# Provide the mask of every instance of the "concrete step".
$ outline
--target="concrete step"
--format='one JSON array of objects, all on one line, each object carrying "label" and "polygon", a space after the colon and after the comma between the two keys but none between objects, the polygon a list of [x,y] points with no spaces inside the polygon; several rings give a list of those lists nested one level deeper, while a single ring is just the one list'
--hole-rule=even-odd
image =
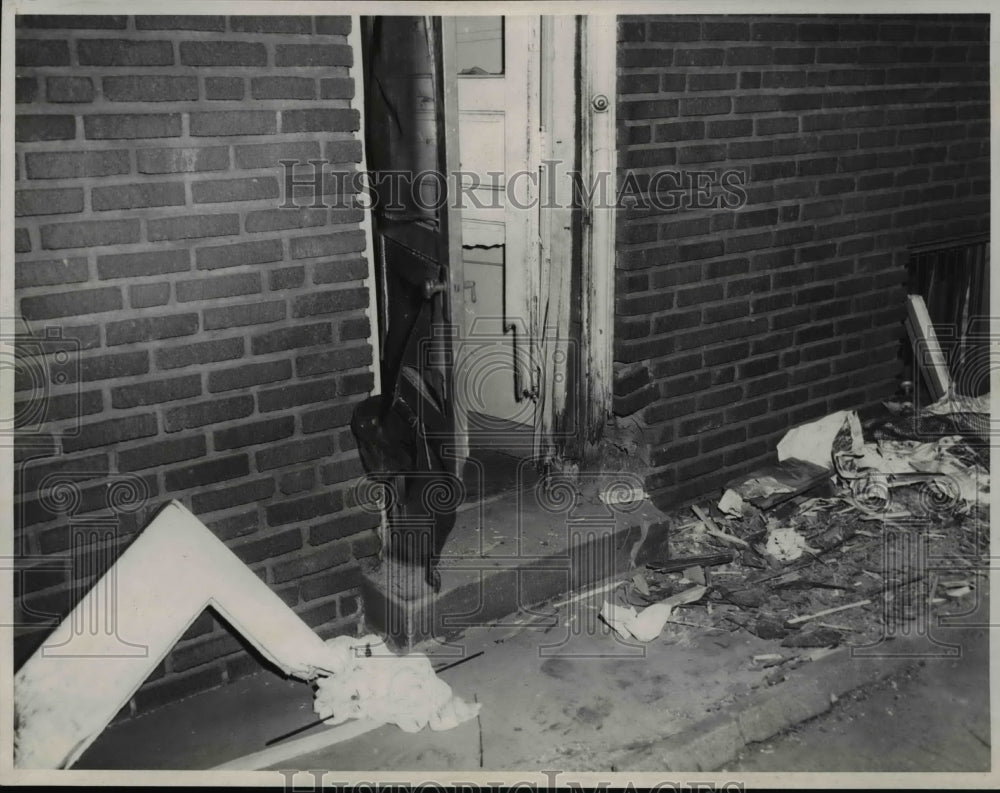
[{"label": "concrete step", "polygon": [[[366,627],[386,635],[397,650],[407,650],[432,638],[449,640],[471,627],[486,626],[517,612],[530,613],[533,606],[564,593],[582,589],[629,569],[633,561],[642,562],[666,541],[666,516],[647,500],[609,506],[596,497],[586,498],[568,480],[556,479],[545,485],[522,486],[492,497],[469,501],[460,512],[440,561],[442,587],[436,595],[422,583],[422,571],[390,562],[372,565],[364,571],[362,590]],[[402,593],[420,593],[416,598],[403,597]]]}]

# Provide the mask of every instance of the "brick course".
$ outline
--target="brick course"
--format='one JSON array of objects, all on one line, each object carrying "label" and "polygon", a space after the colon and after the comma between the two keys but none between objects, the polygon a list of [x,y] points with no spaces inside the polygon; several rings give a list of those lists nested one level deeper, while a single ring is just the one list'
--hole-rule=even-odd
[{"label": "brick course", "polygon": [[[317,158],[330,151],[340,163],[359,161],[361,149],[349,44],[350,17],[20,16],[16,33],[16,305],[39,343],[23,350],[37,365],[19,373],[15,398],[19,415],[45,417],[18,445],[18,537],[26,554],[62,553],[68,545],[68,514],[51,512],[38,488],[53,475],[88,480],[76,512],[109,511],[108,482],[140,483],[148,496],[135,513],[117,512],[120,535],[135,534],[168,499],[180,499],[325,637],[353,629],[357,615],[357,557],[371,553],[372,519],[348,504],[343,492],[357,467],[323,468],[330,456],[357,463],[355,452],[344,438],[353,405],[372,381],[361,212],[354,210],[279,209],[284,179],[279,160]],[[200,617],[130,704],[132,714],[245,673],[257,664],[210,614]],[[57,604],[64,614],[78,586],[62,574],[38,576],[18,592],[19,608]],[[340,544],[311,542],[321,534],[346,540]],[[48,343],[68,345],[67,357]],[[230,102],[250,98],[252,107]]]},{"label": "brick course", "polygon": [[[644,187],[659,169],[710,171],[715,196],[724,196],[719,176],[727,171],[739,173],[747,200],[737,208],[624,205],[618,210],[614,412],[638,417],[647,427],[652,465],[646,486],[664,506],[713,491],[726,481],[772,457],[775,443],[790,426],[841,408],[860,408],[893,392],[901,369],[907,247],[989,231],[988,128],[978,122],[989,110],[988,17],[937,14],[869,17],[631,16],[619,18],[618,99],[619,177]],[[650,374],[657,392],[652,396],[643,372]]]}]

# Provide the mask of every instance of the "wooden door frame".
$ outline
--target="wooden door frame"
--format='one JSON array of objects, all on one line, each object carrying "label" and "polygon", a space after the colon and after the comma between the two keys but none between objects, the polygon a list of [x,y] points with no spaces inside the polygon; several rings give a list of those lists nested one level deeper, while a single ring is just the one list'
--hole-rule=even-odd
[{"label": "wooden door frame", "polygon": [[573,307],[572,285],[574,262],[580,244],[574,232],[576,210],[570,172],[577,168],[579,102],[577,58],[579,17],[560,15],[541,18],[541,157],[540,185],[546,185],[539,215],[539,279],[541,311],[537,358],[542,368],[534,431],[534,455],[543,461],[559,456],[566,450],[566,431],[578,418],[579,411],[574,409],[579,389],[569,378],[580,378],[581,367],[574,362],[572,321]]},{"label": "wooden door frame", "polygon": [[[580,418],[585,446],[591,445],[599,439],[612,408],[614,321],[614,277],[616,253],[615,225],[616,221],[615,199],[617,187],[616,98],[617,16],[592,14],[580,17],[581,92],[579,105],[581,174],[584,184],[593,185],[601,178],[607,179],[606,200],[588,209],[580,208],[584,215],[581,246],[582,266],[581,288],[583,305],[582,357],[587,370],[580,372],[583,402]],[[601,110],[596,104],[601,96],[606,102]]]},{"label": "wooden door frame", "polygon": [[[540,229],[542,298],[548,309],[541,331],[542,392],[535,430],[535,454],[545,459],[567,453],[586,466],[595,462],[592,457],[612,409],[613,377],[615,239],[617,174],[616,94],[617,72],[617,16],[608,14],[543,17],[542,57],[543,105],[542,157],[561,171],[550,183],[544,172],[541,181],[556,186],[555,205],[542,211]],[[603,189],[596,189],[594,206],[584,206],[566,175],[575,170],[586,192],[603,181]],[[570,338],[573,301],[581,301],[579,338]],[[578,354],[558,356],[576,343]],[[605,100],[597,110],[593,101],[600,96]],[[564,90],[566,85],[576,85],[577,91]]]},{"label": "wooden door frame", "polygon": [[[370,298],[364,312],[370,327],[369,341],[372,351],[372,361],[373,387],[370,394],[377,395],[382,394],[381,369],[381,308],[382,299],[378,292],[371,211],[364,208],[359,225],[364,235],[367,269],[364,285]],[[361,147],[361,154],[358,166],[360,173],[367,174],[367,149],[365,137],[365,93],[361,30],[361,15],[354,13],[351,17],[351,27],[347,40],[353,54],[353,62],[348,74],[354,79],[354,94],[352,105],[359,113],[360,124],[357,136]],[[361,179],[363,193],[360,197],[365,207],[371,206],[372,198],[369,188],[369,179]]]},{"label": "wooden door frame", "polygon": [[[456,42],[456,24],[454,15],[431,18],[435,33],[431,40],[440,47],[440,57],[432,52],[432,60],[435,66],[435,94],[441,105],[436,109],[438,161],[450,186],[452,176],[460,170],[457,69],[454,62]],[[451,337],[451,342],[442,341],[448,347],[453,367],[464,335],[463,327],[465,311],[464,270],[461,209],[450,202],[441,209],[439,220],[444,233],[440,253],[447,256],[446,285],[449,298],[442,303],[447,309],[443,325]],[[469,445],[467,407],[459,397],[454,368],[450,372],[449,392],[446,404],[452,412],[453,458],[447,461],[452,473],[461,479],[465,462],[469,454]]]},{"label": "wooden door frame", "polygon": [[[578,151],[580,172],[585,184],[594,184],[602,172],[608,173],[609,202],[588,212],[579,206],[569,207],[573,196],[566,180],[556,180],[562,191],[555,197],[556,209],[549,209],[540,219],[540,286],[548,291],[548,299],[559,298],[559,307],[552,317],[564,343],[568,334],[572,252],[579,245],[583,328],[576,372],[567,372],[564,359],[562,372],[555,372],[545,336],[542,341],[542,400],[535,423],[535,453],[545,456],[560,449],[552,439],[574,394],[579,400],[570,422],[580,424],[580,440],[597,440],[611,411],[613,376],[615,232],[614,194],[617,186],[616,99],[617,18],[613,15],[552,16],[543,25],[542,47],[553,47],[556,58],[542,58],[542,78],[555,86],[577,83],[579,91],[552,90],[547,108],[543,108],[541,151],[543,159],[569,163]],[[350,36],[356,59],[361,59],[360,15],[352,15],[352,32]],[[359,64],[356,74],[355,102],[364,124],[363,75]],[[370,307],[374,361],[379,359],[375,300]],[[377,301],[374,257],[370,253],[367,283]],[[592,102],[599,93],[609,100],[606,110],[595,113]],[[369,251],[373,251],[370,220],[367,215],[363,223]],[[380,389],[378,364],[374,365],[376,392]],[[580,237],[574,241],[573,225],[580,229]],[[566,374],[572,373],[577,382],[567,383]],[[582,222],[572,223],[572,216],[582,217]],[[359,167],[367,168],[364,157]]]}]

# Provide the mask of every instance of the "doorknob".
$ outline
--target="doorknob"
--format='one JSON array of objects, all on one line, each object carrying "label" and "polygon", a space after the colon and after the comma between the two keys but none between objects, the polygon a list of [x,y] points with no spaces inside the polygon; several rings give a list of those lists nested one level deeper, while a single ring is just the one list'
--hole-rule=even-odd
[{"label": "doorknob", "polygon": [[[426,300],[432,299],[434,295],[447,291],[447,283],[443,281],[437,282],[431,279],[427,279],[424,283],[423,288],[423,295]],[[476,289],[476,282],[472,280],[466,280],[463,284],[464,289],[470,290],[470,298],[473,303],[477,302]]]},{"label": "doorknob", "polygon": [[436,294],[445,292],[447,288],[447,282],[443,281],[438,282],[428,278],[424,283],[423,288],[423,293],[425,300],[430,300]]}]

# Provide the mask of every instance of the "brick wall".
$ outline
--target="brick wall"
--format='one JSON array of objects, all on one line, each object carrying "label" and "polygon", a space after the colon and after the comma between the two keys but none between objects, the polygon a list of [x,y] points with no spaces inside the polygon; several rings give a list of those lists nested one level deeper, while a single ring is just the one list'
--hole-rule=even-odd
[{"label": "brick wall", "polygon": [[664,503],[712,491],[731,477],[767,460],[786,428],[838,409],[863,407],[894,392],[900,370],[906,247],[989,230],[989,79],[988,16],[964,15],[851,17],[622,17],[619,21],[619,178],[634,174],[633,192],[649,189],[650,175],[663,170],[713,172],[701,201],[736,204],[736,192],[720,188],[721,175],[729,169],[745,176],[746,204],[739,208],[636,208],[619,210],[616,282],[615,413],[636,415],[646,424],[652,461],[647,486]]},{"label": "brick wall", "polygon": [[[16,398],[19,417],[17,539],[27,570],[17,586],[22,656],[39,640],[48,615],[62,615],[161,504],[179,498],[323,636],[353,629],[359,615],[357,560],[377,551],[372,517],[352,504],[350,484],[361,472],[348,424],[353,404],[373,387],[364,236],[360,211],[350,207],[282,209],[283,160],[329,159],[335,172],[354,169],[361,156],[358,110],[352,108],[350,17],[19,17],[16,56],[16,299],[33,339],[21,341]],[[202,615],[131,703],[133,712],[257,669],[257,663],[214,617]],[[36,563],[70,557],[70,569],[35,570]]]}]

